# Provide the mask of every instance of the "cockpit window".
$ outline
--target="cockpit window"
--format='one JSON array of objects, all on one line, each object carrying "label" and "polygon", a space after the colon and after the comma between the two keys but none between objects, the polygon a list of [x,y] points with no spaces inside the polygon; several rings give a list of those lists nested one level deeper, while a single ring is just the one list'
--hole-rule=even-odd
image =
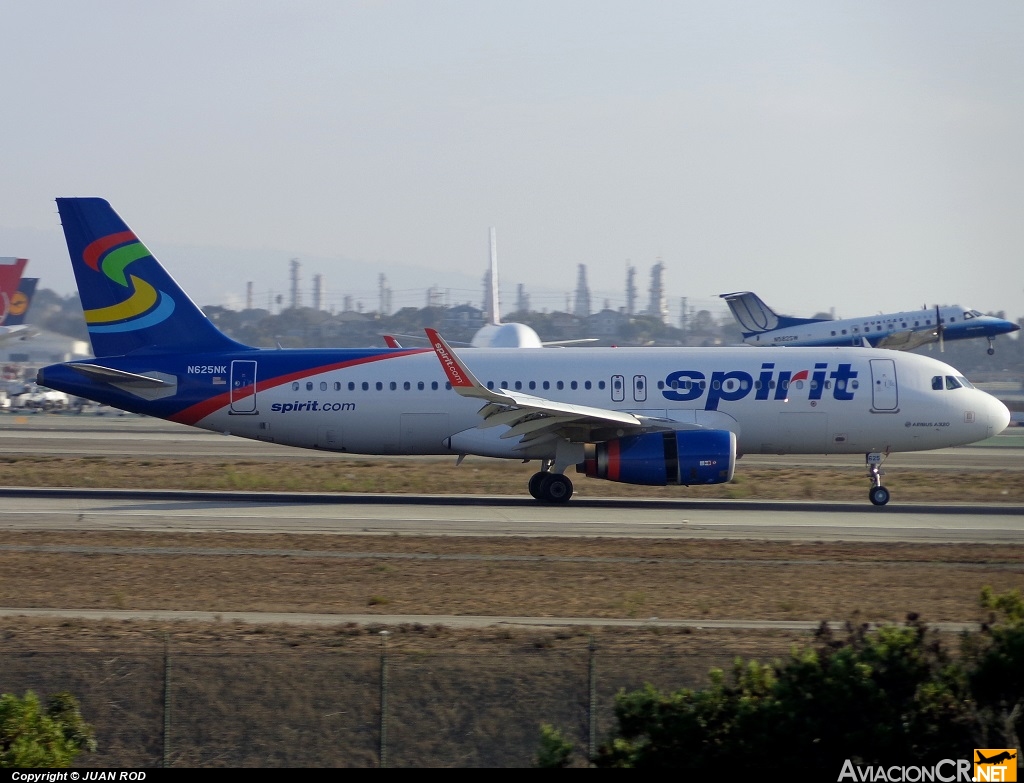
[{"label": "cockpit window", "polygon": [[971,382],[964,376],[933,376],[931,380],[932,389],[937,391],[945,389],[950,390],[961,388],[967,388],[971,389],[975,388]]}]

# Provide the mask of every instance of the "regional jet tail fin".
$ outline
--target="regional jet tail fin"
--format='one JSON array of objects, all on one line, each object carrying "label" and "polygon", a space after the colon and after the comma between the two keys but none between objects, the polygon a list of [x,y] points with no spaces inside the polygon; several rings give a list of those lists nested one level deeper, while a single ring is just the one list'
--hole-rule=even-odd
[{"label": "regional jet tail fin", "polygon": [[247,348],[220,332],[178,285],[107,202],[99,198],[57,198],[57,203],[94,353],[98,357],[123,355],[133,352],[188,351],[209,352]]},{"label": "regional jet tail fin", "polygon": [[745,337],[778,329],[807,324],[821,322],[822,319],[812,319],[781,316],[776,313],[754,293],[749,291],[721,294],[720,297],[726,300],[735,319],[738,323]]}]

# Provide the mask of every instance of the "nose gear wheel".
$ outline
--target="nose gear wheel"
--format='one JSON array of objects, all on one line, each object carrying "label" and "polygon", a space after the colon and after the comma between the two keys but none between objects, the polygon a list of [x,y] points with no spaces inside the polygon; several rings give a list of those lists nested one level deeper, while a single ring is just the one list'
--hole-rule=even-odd
[{"label": "nose gear wheel", "polygon": [[884,506],[890,501],[890,492],[886,487],[882,486],[881,477],[885,473],[879,468],[887,455],[878,452],[866,453],[866,462],[868,469],[868,477],[872,482],[872,486],[869,491],[869,499],[872,504],[878,506]]}]

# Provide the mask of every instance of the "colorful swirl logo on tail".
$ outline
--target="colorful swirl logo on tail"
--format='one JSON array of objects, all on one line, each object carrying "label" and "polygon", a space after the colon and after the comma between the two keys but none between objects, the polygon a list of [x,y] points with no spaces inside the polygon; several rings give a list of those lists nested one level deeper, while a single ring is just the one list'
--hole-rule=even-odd
[{"label": "colorful swirl logo on tail", "polygon": [[171,296],[154,288],[151,284],[134,275],[126,275],[125,270],[132,262],[150,256],[150,252],[130,230],[101,237],[88,245],[83,252],[83,261],[92,269],[103,274],[108,279],[130,291],[128,297],[116,304],[85,311],[85,318],[89,331],[99,333],[127,332],[152,327],[167,319],[174,311],[175,303]]}]

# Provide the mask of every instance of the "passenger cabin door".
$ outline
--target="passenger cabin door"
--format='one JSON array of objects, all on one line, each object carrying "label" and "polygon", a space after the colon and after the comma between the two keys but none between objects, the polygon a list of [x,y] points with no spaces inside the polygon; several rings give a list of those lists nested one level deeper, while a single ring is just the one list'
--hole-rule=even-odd
[{"label": "passenger cabin door", "polygon": [[233,360],[231,364],[230,393],[230,404],[229,413],[234,414],[257,414],[256,399],[256,388],[257,362],[253,360]]},{"label": "passenger cabin door", "polygon": [[872,409],[876,411],[898,412],[898,392],[895,365],[894,359],[870,359],[872,382]]}]

